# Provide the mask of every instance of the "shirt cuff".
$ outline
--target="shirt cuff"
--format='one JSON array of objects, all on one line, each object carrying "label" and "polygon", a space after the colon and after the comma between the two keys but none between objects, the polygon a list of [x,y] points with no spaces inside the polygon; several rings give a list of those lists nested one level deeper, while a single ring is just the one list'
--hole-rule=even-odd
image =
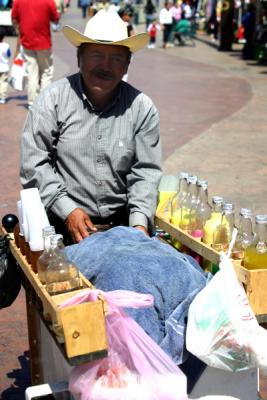
[{"label": "shirt cuff", "polygon": [[64,221],[65,221],[68,216],[77,206],[71,199],[66,196],[63,196],[61,197],[55,201],[51,207],[51,211],[57,216]]},{"label": "shirt cuff", "polygon": [[139,225],[145,227],[147,230],[148,226],[148,222],[147,217],[142,213],[138,212],[134,212],[130,214],[129,219],[129,226],[133,227]]}]

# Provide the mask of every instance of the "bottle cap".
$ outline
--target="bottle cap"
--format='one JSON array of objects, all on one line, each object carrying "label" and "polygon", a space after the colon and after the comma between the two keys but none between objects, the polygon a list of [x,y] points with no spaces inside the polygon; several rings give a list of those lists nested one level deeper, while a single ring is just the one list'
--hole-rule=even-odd
[{"label": "bottle cap", "polygon": [[187,182],[192,184],[196,184],[198,179],[196,175],[189,175],[187,178]]},{"label": "bottle cap", "polygon": [[208,181],[206,180],[198,180],[197,182],[197,186],[202,187],[204,190],[208,188]]},{"label": "bottle cap", "polygon": [[267,223],[267,215],[256,215],[255,218],[255,222],[258,224],[263,224]]},{"label": "bottle cap", "polygon": [[234,204],[227,201],[226,200],[223,204],[223,211],[234,211]]},{"label": "bottle cap", "polygon": [[218,205],[222,204],[224,200],[223,201],[223,197],[218,196],[214,196],[212,197],[212,201],[214,204],[218,204]]},{"label": "bottle cap", "polygon": [[182,179],[187,179],[189,175],[187,172],[180,172],[179,177],[180,181]]},{"label": "bottle cap", "polygon": [[63,235],[61,234],[54,234],[56,235],[52,235],[50,241],[51,239],[51,245],[52,247],[58,244],[58,241],[63,240]]},{"label": "bottle cap", "polygon": [[42,233],[44,237],[47,236],[53,235],[55,234],[55,230],[54,226],[47,226],[42,229]]},{"label": "bottle cap", "polygon": [[241,208],[240,211],[240,216],[249,217],[253,216],[252,215],[252,210],[247,208]]}]

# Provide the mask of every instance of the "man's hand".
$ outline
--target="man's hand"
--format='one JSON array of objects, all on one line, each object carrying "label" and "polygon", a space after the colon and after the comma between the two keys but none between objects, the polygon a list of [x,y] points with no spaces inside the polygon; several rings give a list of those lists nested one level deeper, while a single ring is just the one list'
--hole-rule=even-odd
[{"label": "man's hand", "polygon": [[79,242],[89,235],[90,230],[95,232],[97,230],[87,213],[82,209],[80,208],[76,208],[69,214],[65,221],[66,226],[71,236],[74,243],[78,243]]},{"label": "man's hand", "polygon": [[137,226],[134,226],[134,228],[144,232],[146,235],[150,237],[150,236],[147,229],[143,226],[139,225],[135,225]]}]

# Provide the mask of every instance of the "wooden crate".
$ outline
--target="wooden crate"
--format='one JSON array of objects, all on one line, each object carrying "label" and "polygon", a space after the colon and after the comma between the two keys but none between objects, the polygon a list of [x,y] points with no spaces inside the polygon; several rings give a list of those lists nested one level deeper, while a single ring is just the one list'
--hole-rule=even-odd
[{"label": "wooden crate", "polygon": [[[251,306],[260,323],[267,322],[267,296],[266,292],[267,282],[267,265],[265,269],[253,270],[249,270],[242,266],[240,261],[233,260],[233,264],[238,277],[243,284],[245,289]],[[196,253],[200,255],[205,259],[215,264],[219,264],[219,253],[215,251],[212,247],[197,240],[182,230],[176,227],[172,224],[163,220],[161,217],[155,217],[155,225],[164,231],[168,233],[182,244]]]},{"label": "wooden crate", "polygon": [[[65,300],[79,293],[95,287],[80,273],[81,289],[75,290],[70,292],[52,296],[46,291],[45,287],[40,281],[37,274],[33,271],[25,256],[24,256],[16,245],[14,240],[10,240],[10,249],[14,257],[21,268],[26,279],[26,283],[25,288],[26,292],[33,292],[38,301],[30,299],[29,302],[34,303],[43,320],[49,328],[54,339],[60,348],[63,354],[70,365],[76,365],[106,356],[108,346],[107,341],[105,321],[106,304],[102,299],[73,306],[66,307],[61,309],[60,304]],[[1,226],[0,233],[5,235],[6,232]],[[28,325],[29,331],[31,322],[28,317]],[[28,306],[26,311],[29,312]]]}]

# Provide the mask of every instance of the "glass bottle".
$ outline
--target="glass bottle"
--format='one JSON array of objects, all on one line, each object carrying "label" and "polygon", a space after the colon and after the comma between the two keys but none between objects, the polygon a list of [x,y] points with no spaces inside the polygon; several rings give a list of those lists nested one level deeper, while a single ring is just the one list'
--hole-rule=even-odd
[{"label": "glass bottle", "polygon": [[66,292],[80,288],[80,281],[79,272],[75,264],[69,261],[66,256],[64,251],[63,236],[61,235],[53,235],[51,238],[51,246],[53,254],[52,255],[49,263],[45,272],[45,278],[46,288],[49,294],[54,295]]},{"label": "glass bottle", "polygon": [[252,211],[249,209],[245,208],[241,208],[239,215],[239,225],[237,237],[232,251],[232,258],[238,260],[243,260],[245,252],[245,250],[248,246],[252,244],[255,234],[254,236],[252,225]]},{"label": "glass bottle", "polygon": [[55,233],[55,229],[53,226],[49,226],[43,228],[42,232],[44,244],[44,250],[40,256],[37,261],[37,271],[39,279],[43,285],[45,282],[45,272],[47,267],[49,263],[50,258],[52,257],[51,242],[51,236],[56,234]]},{"label": "glass bottle", "polygon": [[208,201],[208,181],[204,180],[197,180],[198,192],[198,199],[190,210],[190,234],[198,240],[202,240],[204,233],[204,226],[206,222],[210,217],[212,208]]},{"label": "glass bottle", "polygon": [[223,206],[221,222],[215,229],[213,235],[213,241],[212,246],[215,250],[219,252],[222,251],[226,252],[228,248],[232,237],[232,234],[234,226],[234,205],[231,203],[224,203]]},{"label": "glass bottle", "polygon": [[221,223],[222,213],[223,198],[219,196],[213,196],[212,199],[212,206],[211,215],[209,219],[205,222],[203,229],[203,241],[205,244],[212,245],[213,241],[213,235],[214,231],[219,224]]},{"label": "glass bottle", "polygon": [[197,182],[197,176],[193,175],[187,177],[188,187],[187,194],[182,202],[181,207],[181,213],[180,228],[186,231],[189,231],[190,213],[190,209],[196,204],[198,196],[198,188],[196,184]]},{"label": "glass bottle", "polygon": [[171,200],[171,217],[170,222],[174,225],[178,227],[180,226],[181,216],[181,207],[184,200],[187,194],[187,190],[188,184],[187,182],[188,174],[187,172],[181,172],[179,176],[179,189],[178,191]]},{"label": "glass bottle", "polygon": [[244,262],[244,267],[250,270],[259,269],[267,269],[267,215],[256,215],[255,220],[255,238],[253,243],[245,249]]},{"label": "glass bottle", "polygon": [[171,216],[171,203],[174,196],[175,196],[179,189],[179,177],[177,176],[168,176],[164,175],[159,185],[158,194],[159,194],[159,198],[157,207],[156,212],[156,216],[160,217],[162,219],[167,222],[170,222]]}]

